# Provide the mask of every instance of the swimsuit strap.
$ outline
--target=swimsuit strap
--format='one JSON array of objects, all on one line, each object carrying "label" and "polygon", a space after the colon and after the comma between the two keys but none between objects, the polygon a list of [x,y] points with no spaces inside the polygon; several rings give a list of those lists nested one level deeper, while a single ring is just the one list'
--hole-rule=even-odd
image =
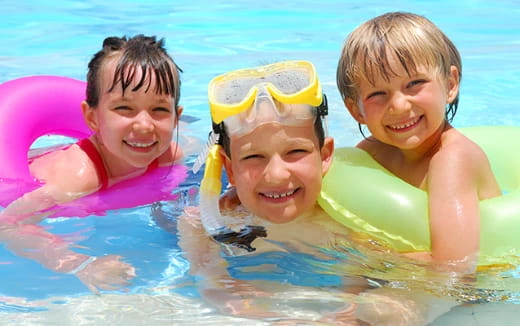
[{"label": "swimsuit strap", "polygon": [[147,173],[159,167],[159,158],[156,158],[155,160],[151,162],[147,168],[145,173]]},{"label": "swimsuit strap", "polygon": [[100,154],[97,149],[89,138],[85,138],[76,143],[84,151],[94,164],[101,186],[100,190],[106,189],[108,186],[108,174],[105,167],[103,160]]}]

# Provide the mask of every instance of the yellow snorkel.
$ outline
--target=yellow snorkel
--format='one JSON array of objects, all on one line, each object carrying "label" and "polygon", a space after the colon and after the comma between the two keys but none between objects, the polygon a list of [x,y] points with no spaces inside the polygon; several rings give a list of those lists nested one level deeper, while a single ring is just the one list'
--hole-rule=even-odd
[{"label": "yellow snorkel", "polygon": [[207,232],[211,234],[216,234],[218,230],[222,228],[222,224],[219,224],[218,219],[220,216],[220,211],[218,205],[218,201],[222,188],[222,184],[221,180],[222,172],[223,159],[220,154],[220,145],[215,144],[211,147],[207,156],[203,179],[202,179],[200,187],[200,202],[201,220]]}]

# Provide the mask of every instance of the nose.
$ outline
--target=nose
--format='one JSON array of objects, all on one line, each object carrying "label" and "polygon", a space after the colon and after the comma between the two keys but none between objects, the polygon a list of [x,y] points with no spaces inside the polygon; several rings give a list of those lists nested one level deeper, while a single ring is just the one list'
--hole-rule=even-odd
[{"label": "nose", "polygon": [[154,127],[154,123],[153,119],[148,112],[144,111],[142,111],[136,115],[133,124],[134,131],[135,130],[141,133],[148,133],[153,131],[155,126]]},{"label": "nose", "polygon": [[276,155],[276,156],[271,157],[265,168],[264,173],[264,178],[267,183],[272,184],[280,184],[286,181],[290,176],[290,172],[287,168],[286,164],[280,156]]},{"label": "nose", "polygon": [[389,112],[396,114],[400,114],[407,111],[411,109],[411,104],[406,94],[402,94],[404,93],[398,91],[393,94],[391,99],[390,108]]},{"label": "nose", "polygon": [[268,91],[263,86],[259,86],[257,95],[255,99],[254,108],[250,110],[248,118],[251,121],[261,122],[276,121],[279,114],[278,109],[272,97]]}]

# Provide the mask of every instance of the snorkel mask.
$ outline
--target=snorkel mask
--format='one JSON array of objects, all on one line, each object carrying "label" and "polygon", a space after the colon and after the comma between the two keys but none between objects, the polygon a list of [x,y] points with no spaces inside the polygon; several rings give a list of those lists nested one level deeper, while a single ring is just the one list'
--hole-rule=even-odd
[{"label": "snorkel mask", "polygon": [[263,227],[248,225],[237,233],[223,224],[219,208],[219,198],[222,188],[221,178],[223,159],[220,153],[219,136],[224,132],[229,136],[245,135],[265,123],[279,123],[283,125],[297,126],[308,123],[309,119],[321,119],[326,133],[325,117],[328,113],[326,97],[323,93],[312,63],[305,61],[286,61],[249,69],[236,70],[216,77],[209,83],[208,92],[211,116],[214,128],[209,140],[207,149],[199,157],[192,168],[195,174],[205,160],[206,166],[200,188],[200,208],[201,220],[206,230],[214,239],[222,244],[229,254],[237,254],[236,248],[244,249],[248,252],[254,251],[251,242],[258,237],[263,237],[267,235]]}]

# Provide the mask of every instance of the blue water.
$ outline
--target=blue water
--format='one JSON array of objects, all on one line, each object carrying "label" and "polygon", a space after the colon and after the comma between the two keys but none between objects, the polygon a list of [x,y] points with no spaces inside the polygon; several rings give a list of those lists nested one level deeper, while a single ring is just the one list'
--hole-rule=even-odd
[{"label": "blue water", "polygon": [[[404,10],[425,15],[440,27],[457,45],[464,61],[460,106],[453,123],[458,127],[477,125],[520,125],[520,116],[516,95],[520,90],[520,3],[516,0],[489,1],[475,0],[450,1],[446,0],[346,1],[289,1],[277,2],[244,0],[223,2],[204,0],[180,1],[5,1],[0,1],[2,14],[0,21],[0,82],[24,76],[45,74],[66,76],[85,80],[86,67],[91,55],[97,51],[105,37],[115,35],[153,34],[166,39],[166,47],[183,70],[181,103],[185,108],[184,113],[192,118],[183,132],[203,141],[209,129],[206,90],[209,79],[222,72],[278,60],[303,59],[312,61],[316,67],[330,106],[329,130],[339,146],[353,145],[361,138],[356,125],[344,109],[335,85],[335,70],[342,43],[348,32],[367,19],[387,11]],[[178,203],[163,203],[161,209],[146,207],[113,212],[104,217],[50,221],[43,223],[52,233],[59,234],[84,247],[77,250],[94,255],[118,254],[137,267],[138,275],[128,290],[133,294],[169,294],[197,300],[198,295],[193,285],[196,281],[187,274],[188,265],[178,248],[175,232],[175,217],[186,203],[195,204],[196,199],[186,196]],[[0,247],[0,297],[11,298],[0,301],[0,312],[32,312],[52,310],[47,298],[62,298],[51,303],[63,306],[74,298],[89,295],[83,285],[72,276],[53,273],[32,261],[13,256],[8,250]],[[162,213],[171,231],[162,227],[150,216],[153,209]],[[192,176],[180,191],[186,191],[197,185],[199,176]],[[503,319],[507,321],[509,315],[504,312]],[[20,320],[11,315],[14,324]]]}]

